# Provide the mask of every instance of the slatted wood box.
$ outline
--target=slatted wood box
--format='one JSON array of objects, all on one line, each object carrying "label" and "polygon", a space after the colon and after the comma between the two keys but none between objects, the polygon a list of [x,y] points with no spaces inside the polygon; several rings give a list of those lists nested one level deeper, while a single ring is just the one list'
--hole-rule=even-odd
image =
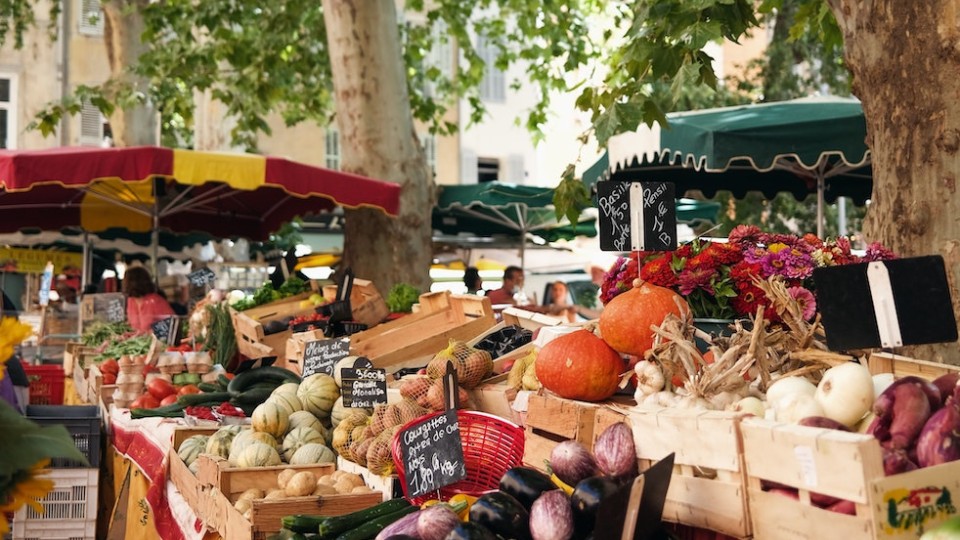
[{"label": "slatted wood box", "polygon": [[182,443],[189,438],[196,435],[212,435],[216,429],[193,427],[183,427],[175,429],[168,457],[169,463],[169,477],[172,482],[190,507],[196,511],[200,508],[200,502],[203,495],[201,482],[189,469],[187,465],[178,455],[178,451]]},{"label": "slatted wood box", "polygon": [[591,432],[595,440],[609,425],[619,421],[628,422],[633,432],[641,470],[648,468],[671,453],[675,453],[675,465],[663,512],[664,521],[712,530],[737,538],[749,538],[752,534],[750,514],[747,502],[745,470],[743,464],[743,450],[739,427],[743,416],[737,413],[718,411],[695,411],[680,409],[632,407],[627,408],[603,408],[594,414],[595,425]]},{"label": "slatted wood box", "polygon": [[[301,306],[301,301],[308,299],[314,292],[307,292],[239,312],[231,308],[230,313],[236,335],[238,351],[249,358],[259,358],[265,356],[275,356],[282,357],[285,353],[287,341],[293,332],[288,328],[280,332],[266,334],[265,325],[277,321],[282,321],[288,318],[312,313],[316,310],[314,306],[305,307]],[[267,348],[255,347],[256,343]]]},{"label": "slatted wood box", "polygon": [[71,341],[66,343],[64,349],[63,365],[65,376],[69,377],[73,375],[74,370],[78,363],[81,355],[93,353],[94,349],[93,347],[89,347],[80,342]]},{"label": "slatted wood box", "polygon": [[568,440],[578,441],[590,448],[594,437],[595,419],[597,412],[605,406],[600,403],[592,403],[562,398],[545,390],[537,392],[526,392],[526,413],[522,417],[525,433],[524,464],[544,471],[552,451],[559,443]]},{"label": "slatted wood box", "polygon": [[[382,322],[390,315],[390,311],[384,299],[372,281],[361,279],[354,279],[350,294],[351,314],[354,320],[370,327],[374,327]],[[324,298],[330,300],[337,297],[337,285],[327,285],[322,288]]]}]

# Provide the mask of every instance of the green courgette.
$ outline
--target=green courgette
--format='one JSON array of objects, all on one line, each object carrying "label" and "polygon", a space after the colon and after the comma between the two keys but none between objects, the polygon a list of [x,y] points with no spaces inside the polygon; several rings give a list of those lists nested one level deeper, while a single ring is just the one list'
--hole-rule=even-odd
[{"label": "green courgette", "polygon": [[294,373],[288,370],[281,368],[269,366],[266,367],[254,368],[236,375],[234,379],[229,382],[227,389],[234,396],[241,394],[251,386],[258,382],[276,382],[275,386],[289,382],[300,383],[301,379]]},{"label": "green courgette", "polygon": [[228,392],[209,392],[205,393],[189,394],[182,395],[177,398],[177,403],[184,407],[189,406],[193,406],[204,405],[212,403],[218,404],[230,400],[231,396]]},{"label": "green courgette", "polygon": [[369,540],[373,539],[384,529],[393,523],[407,515],[419,511],[419,507],[413,506],[409,507],[381,517],[368,521],[337,536],[335,540]]},{"label": "green courgette", "polygon": [[203,392],[208,392],[206,393],[215,392],[219,392],[226,389],[225,388],[221,388],[218,384],[205,382],[201,382],[196,386]]},{"label": "green courgette", "polygon": [[131,409],[131,418],[136,419],[151,417],[160,417],[169,418],[182,417],[185,406],[178,402],[168,405],[152,409],[143,409],[141,408]]},{"label": "green courgette", "polygon": [[220,391],[227,391],[230,381],[224,374],[219,374],[216,380],[216,383]]},{"label": "green courgette", "polygon": [[405,499],[399,498],[386,501],[369,508],[341,516],[290,515],[282,518],[282,526],[292,531],[304,533],[319,533],[321,537],[333,537],[360,525],[367,521],[393,513],[413,506]]},{"label": "green courgette", "polygon": [[273,391],[273,388],[253,388],[231,398],[231,402],[235,405],[251,405],[255,406],[264,403],[269,398]]}]

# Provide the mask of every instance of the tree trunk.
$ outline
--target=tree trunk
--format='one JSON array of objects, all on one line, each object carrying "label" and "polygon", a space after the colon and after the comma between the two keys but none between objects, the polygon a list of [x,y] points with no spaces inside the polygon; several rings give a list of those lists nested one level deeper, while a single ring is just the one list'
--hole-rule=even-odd
[{"label": "tree trunk", "polygon": [[[960,313],[960,217],[960,200],[957,196],[957,176],[960,169],[960,80],[960,46],[956,0],[932,0],[920,2],[897,0],[828,0],[843,33],[846,58],[854,77],[853,93],[861,99],[867,123],[867,142],[872,151],[874,187],[864,231],[868,241],[879,241],[892,248],[899,256],[942,255],[945,260],[955,313]],[[960,364],[960,345],[953,343],[913,347],[903,353],[923,359]]]},{"label": "tree trunk", "polygon": [[[135,64],[140,55],[148,50],[149,46],[140,40],[145,26],[140,12],[149,5],[150,0],[103,0],[102,5],[105,22],[104,33],[112,80],[132,83],[137,90],[147,94],[149,82],[128,72],[128,68]],[[113,140],[116,146],[158,145],[158,115],[154,107],[147,105],[140,105],[122,109],[118,107],[109,118]]]},{"label": "tree trunk", "polygon": [[429,267],[432,259],[431,212],[435,196],[424,153],[417,140],[410,107],[397,23],[396,9],[393,0],[322,0],[335,94],[337,126],[340,134],[343,170],[402,185],[400,212],[398,218],[390,218],[374,209],[347,209],[344,242],[344,262],[359,277],[372,280],[385,295],[394,284],[405,282],[425,292],[429,287]]}]

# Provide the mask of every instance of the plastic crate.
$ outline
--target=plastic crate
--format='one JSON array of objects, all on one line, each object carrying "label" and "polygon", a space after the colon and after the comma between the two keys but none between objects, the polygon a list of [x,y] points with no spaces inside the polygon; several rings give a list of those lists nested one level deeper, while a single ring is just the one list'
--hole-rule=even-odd
[{"label": "plastic crate", "polygon": [[23,367],[29,383],[31,405],[62,405],[64,393],[64,371],[61,365],[31,365],[24,362]]},{"label": "plastic crate", "polygon": [[[99,406],[29,405],[26,410],[26,417],[40,425],[64,425],[72,437],[76,446],[87,458],[90,467],[98,467],[100,462],[101,418],[101,410]],[[55,468],[73,468],[85,465],[72,460],[55,457],[50,464]]]},{"label": "plastic crate", "polygon": [[40,501],[44,508],[44,513],[38,513],[27,505],[17,511],[13,519],[12,530],[14,539],[56,539],[71,540],[96,538],[98,487],[99,470],[95,468],[84,468],[80,469],[53,469],[48,476],[54,483],[54,489]]}]

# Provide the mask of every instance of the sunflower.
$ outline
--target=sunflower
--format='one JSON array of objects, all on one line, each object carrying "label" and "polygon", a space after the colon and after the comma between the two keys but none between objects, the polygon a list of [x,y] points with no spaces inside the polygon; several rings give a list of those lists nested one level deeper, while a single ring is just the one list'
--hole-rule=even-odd
[{"label": "sunflower", "polygon": [[32,329],[30,325],[19,322],[16,318],[7,317],[0,319],[0,381],[4,376],[4,372],[3,367],[8,359],[13,355],[15,347],[32,334]]},{"label": "sunflower", "polygon": [[6,519],[6,514],[14,512],[24,505],[28,504],[40,514],[45,510],[40,502],[54,487],[54,482],[47,478],[40,477],[48,472],[50,459],[44,459],[32,466],[29,470],[17,471],[10,477],[0,479],[0,534],[6,534],[9,530],[9,525]]}]

